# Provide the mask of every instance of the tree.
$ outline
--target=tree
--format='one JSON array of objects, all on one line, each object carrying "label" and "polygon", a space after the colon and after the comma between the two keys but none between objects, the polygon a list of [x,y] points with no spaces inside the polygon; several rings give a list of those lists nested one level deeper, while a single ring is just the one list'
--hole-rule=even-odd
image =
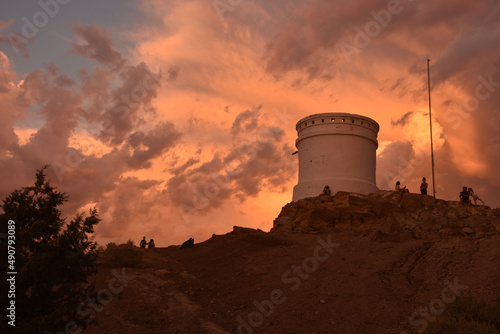
[{"label": "tree", "polygon": [[[3,202],[2,208],[4,212],[0,217],[4,233],[8,224],[15,225],[15,270],[17,274],[15,278],[15,330],[19,333],[52,332],[56,333],[73,331],[70,327],[85,326],[85,320],[75,312],[78,305],[88,297],[95,294],[95,287],[88,283],[88,277],[97,272],[97,243],[92,240],[95,226],[100,221],[96,208],[90,209],[89,216],[84,218],[83,213],[77,214],[67,225],[58,208],[68,200],[67,194],[58,191],[46,180],[45,167],[37,171],[34,186],[24,187],[19,190],[14,190]],[[9,291],[8,273],[13,271],[4,260],[0,263],[2,291]],[[2,254],[7,254],[7,242],[1,241]]]}]

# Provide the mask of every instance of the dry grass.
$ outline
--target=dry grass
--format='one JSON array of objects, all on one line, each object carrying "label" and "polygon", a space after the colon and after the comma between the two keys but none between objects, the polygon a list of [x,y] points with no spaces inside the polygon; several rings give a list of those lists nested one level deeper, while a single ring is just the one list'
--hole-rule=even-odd
[{"label": "dry grass", "polygon": [[464,294],[456,298],[454,302],[447,306],[445,312],[429,325],[425,333],[432,334],[495,334],[500,333],[500,307],[498,302],[490,302],[474,297],[469,294]]}]

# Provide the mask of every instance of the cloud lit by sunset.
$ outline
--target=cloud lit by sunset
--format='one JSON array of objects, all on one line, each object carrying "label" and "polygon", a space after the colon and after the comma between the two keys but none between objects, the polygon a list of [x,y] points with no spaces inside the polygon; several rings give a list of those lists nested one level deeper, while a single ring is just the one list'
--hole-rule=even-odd
[{"label": "cloud lit by sunset", "polygon": [[0,194],[2,199],[15,189],[33,183],[36,170],[49,163],[47,173],[52,183],[70,196],[64,212],[67,216],[96,204],[102,221],[96,228],[98,242],[140,240],[143,235],[155,239],[158,246],[177,244],[192,236],[197,242],[230,230],[235,225],[269,230],[283,205],[292,200],[292,188],[297,182],[296,129],[296,121],[313,113],[346,112],[372,117],[380,126],[377,160],[377,187],[391,190],[397,180],[416,193],[422,177],[431,178],[430,143],[427,85],[427,58],[430,58],[436,197],[456,201],[463,185],[471,186],[489,206],[500,207],[500,177],[496,169],[500,162],[500,3],[492,0],[470,1],[393,0],[386,2],[370,0],[249,1],[110,1],[105,5],[98,1],[61,3],[46,0],[58,6],[43,25],[36,13],[47,11],[36,2],[1,5],[0,18]]}]

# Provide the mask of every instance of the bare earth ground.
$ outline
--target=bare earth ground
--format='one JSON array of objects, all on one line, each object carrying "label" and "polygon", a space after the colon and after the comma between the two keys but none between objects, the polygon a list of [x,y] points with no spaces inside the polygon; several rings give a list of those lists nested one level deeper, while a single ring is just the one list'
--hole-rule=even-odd
[{"label": "bare earth ground", "polygon": [[[143,249],[144,268],[125,268],[126,275],[133,275],[127,286],[95,315],[99,325],[89,327],[86,333],[357,333],[400,333],[403,329],[411,333],[433,320],[431,313],[427,320],[420,320],[417,327],[411,325],[409,318],[418,309],[452,304],[454,291],[446,288],[449,281],[457,293],[463,293],[466,289],[472,294],[488,300],[496,300],[500,295],[500,235],[459,235],[437,241],[409,238],[403,241],[389,241],[362,230],[335,231],[319,234],[268,233],[244,228],[236,228],[231,233],[216,236],[189,249],[183,249],[173,246],[167,248]],[[109,281],[113,278],[112,269],[102,267],[96,278],[98,290],[107,288]],[[324,247],[317,239],[323,240],[323,244],[334,243],[339,245]]]}]

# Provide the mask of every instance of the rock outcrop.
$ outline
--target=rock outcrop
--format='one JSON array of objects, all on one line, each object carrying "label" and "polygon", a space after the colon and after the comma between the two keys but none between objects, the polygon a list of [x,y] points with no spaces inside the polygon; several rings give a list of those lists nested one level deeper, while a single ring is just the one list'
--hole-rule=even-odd
[{"label": "rock outcrop", "polygon": [[385,241],[398,241],[410,238],[437,240],[452,236],[487,236],[499,233],[500,227],[500,209],[492,209],[486,206],[463,205],[456,201],[446,201],[426,195],[396,192],[392,191],[381,191],[376,194],[365,195],[345,192],[338,192],[333,196],[323,196],[304,199],[285,205],[279,215],[275,220],[271,232],[320,233],[337,230],[356,230],[364,235],[372,234],[373,238]]}]

